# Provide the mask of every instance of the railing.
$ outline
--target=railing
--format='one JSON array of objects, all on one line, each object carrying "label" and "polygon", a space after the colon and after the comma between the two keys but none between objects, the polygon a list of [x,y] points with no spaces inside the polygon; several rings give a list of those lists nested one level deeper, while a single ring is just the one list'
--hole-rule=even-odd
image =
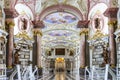
[{"label": "railing", "polygon": [[21,80],[21,74],[20,65],[16,65],[17,69],[18,76],[18,80]]},{"label": "railing", "polygon": [[10,78],[10,80],[14,80],[15,75],[17,74],[18,76],[18,80],[21,80],[21,76],[20,65],[16,65],[16,69],[14,69],[14,70],[10,76],[9,80]]},{"label": "railing", "polygon": [[119,73],[120,69],[120,67],[119,69],[117,64],[116,71],[117,80],[120,80],[120,71]]},{"label": "railing", "polygon": [[32,66],[29,66],[29,71],[30,69],[29,74],[30,75],[29,78],[31,80],[35,80],[35,74],[38,70],[38,69],[35,65],[35,69],[32,73]]},{"label": "railing", "polygon": [[17,70],[15,69],[11,75],[9,79],[12,80],[14,80],[14,76],[17,74]]},{"label": "railing", "polygon": [[0,80],[5,80],[7,78],[6,73],[6,65],[4,64],[0,64]]},{"label": "railing", "polygon": [[113,71],[113,69],[109,67],[108,71],[112,77],[112,80],[116,80],[116,76],[117,77]]},{"label": "railing", "polygon": [[[37,72],[38,73],[37,70],[38,72],[38,68],[36,66],[33,72],[32,67],[32,65],[28,66],[23,68],[23,71],[20,66],[21,65],[17,65],[16,68],[11,75],[9,79],[10,80],[14,80],[15,75],[17,74],[17,76],[18,80],[36,80],[35,73]],[[37,75],[38,75],[39,74],[37,74]],[[38,77],[37,78],[38,80]]]},{"label": "railing", "polygon": [[[112,69],[109,67],[109,64],[105,64],[107,65],[103,68],[97,68],[94,66],[93,65],[91,69],[88,69],[88,67],[85,68],[85,80],[95,80],[93,79],[98,80],[108,80],[108,73],[112,76],[112,80],[116,80],[116,76]],[[86,73],[90,74],[88,75],[88,79]]]}]

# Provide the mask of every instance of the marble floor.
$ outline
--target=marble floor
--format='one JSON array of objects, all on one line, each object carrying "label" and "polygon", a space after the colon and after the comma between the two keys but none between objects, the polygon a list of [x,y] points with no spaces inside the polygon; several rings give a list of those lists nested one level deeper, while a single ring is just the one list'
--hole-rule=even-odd
[{"label": "marble floor", "polygon": [[56,72],[56,73],[46,76],[42,75],[44,76],[39,80],[83,80],[85,80],[81,78],[81,79],[80,78],[79,74],[74,74],[63,72]]}]

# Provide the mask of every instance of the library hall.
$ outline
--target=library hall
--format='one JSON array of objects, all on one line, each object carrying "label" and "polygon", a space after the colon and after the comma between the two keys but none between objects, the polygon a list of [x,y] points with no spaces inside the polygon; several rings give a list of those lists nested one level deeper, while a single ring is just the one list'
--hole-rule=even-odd
[{"label": "library hall", "polygon": [[120,0],[0,0],[0,80],[120,80]]}]

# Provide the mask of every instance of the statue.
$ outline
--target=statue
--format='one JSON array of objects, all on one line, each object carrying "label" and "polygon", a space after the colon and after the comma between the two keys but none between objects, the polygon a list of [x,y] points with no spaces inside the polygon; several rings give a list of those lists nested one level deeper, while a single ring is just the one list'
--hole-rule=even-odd
[{"label": "statue", "polygon": [[94,22],[95,26],[96,29],[100,29],[100,19],[99,18],[95,18]]},{"label": "statue", "polygon": [[28,22],[28,20],[24,17],[26,16],[20,16],[18,20],[18,23],[19,27],[18,25],[19,30],[23,32],[27,30]]},{"label": "statue", "polygon": [[109,58],[110,60],[109,55],[109,50],[108,52],[107,48],[103,47],[103,53],[104,63],[103,61],[102,66],[105,66],[105,64],[109,64],[110,62]]},{"label": "statue", "polygon": [[16,49],[15,53],[14,54],[14,62],[15,66],[16,64],[20,64],[19,59],[19,53],[20,49]]},{"label": "statue", "polygon": [[21,30],[26,30],[27,28],[27,20],[25,18],[21,18]]}]

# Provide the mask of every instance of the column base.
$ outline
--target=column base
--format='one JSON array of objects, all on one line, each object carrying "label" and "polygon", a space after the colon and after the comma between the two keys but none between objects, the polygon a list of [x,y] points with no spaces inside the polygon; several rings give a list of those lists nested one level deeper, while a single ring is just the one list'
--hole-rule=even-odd
[{"label": "column base", "polygon": [[79,71],[80,75],[84,75],[85,73],[85,68],[79,68]]},{"label": "column base", "polygon": [[39,68],[38,69],[38,74],[40,77],[43,73],[43,68],[41,67]]},{"label": "column base", "polygon": [[6,73],[7,77],[11,77],[10,76],[13,71],[13,68],[8,68],[6,69],[7,73],[7,75]]}]

